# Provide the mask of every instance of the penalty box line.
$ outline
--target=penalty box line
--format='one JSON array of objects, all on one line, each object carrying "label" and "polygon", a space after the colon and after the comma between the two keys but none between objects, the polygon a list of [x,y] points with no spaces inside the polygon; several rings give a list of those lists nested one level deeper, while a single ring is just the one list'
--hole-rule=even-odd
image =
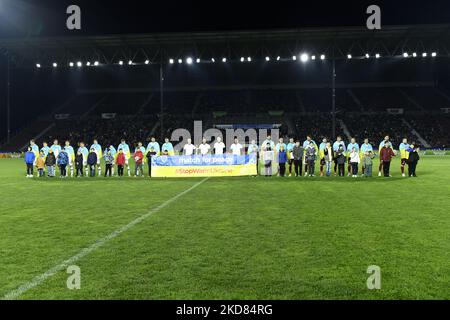
[{"label": "penalty box line", "polygon": [[53,276],[57,273],[65,269],[76,262],[118,236],[147,219],[154,214],[172,203],[184,195],[188,193],[209,179],[208,177],[199,182],[156,207],[132,221],[126,225],[114,231],[108,235],[98,240],[88,247],[85,248],[75,255],[34,278],[30,281],[13,290],[5,295],[1,300],[14,300],[31,289],[40,285],[47,279]]}]

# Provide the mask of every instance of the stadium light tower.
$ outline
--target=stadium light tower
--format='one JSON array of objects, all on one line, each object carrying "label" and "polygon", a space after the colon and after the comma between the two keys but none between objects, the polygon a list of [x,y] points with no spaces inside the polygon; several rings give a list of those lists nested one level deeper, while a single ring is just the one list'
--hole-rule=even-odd
[{"label": "stadium light tower", "polygon": [[304,63],[308,61],[309,59],[309,55],[305,53],[301,54],[300,58],[301,62],[305,62]]}]

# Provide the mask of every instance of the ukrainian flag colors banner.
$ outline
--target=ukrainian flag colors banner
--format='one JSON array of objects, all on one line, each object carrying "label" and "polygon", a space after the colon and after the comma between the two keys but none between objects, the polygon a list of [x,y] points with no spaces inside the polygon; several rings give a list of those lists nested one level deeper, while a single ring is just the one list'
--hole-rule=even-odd
[{"label": "ukrainian flag colors banner", "polygon": [[224,155],[208,155],[204,156],[200,155],[184,156],[160,156],[152,157],[152,177],[197,177],[240,176],[257,175],[256,160],[256,155],[247,155],[239,156],[228,154]]}]

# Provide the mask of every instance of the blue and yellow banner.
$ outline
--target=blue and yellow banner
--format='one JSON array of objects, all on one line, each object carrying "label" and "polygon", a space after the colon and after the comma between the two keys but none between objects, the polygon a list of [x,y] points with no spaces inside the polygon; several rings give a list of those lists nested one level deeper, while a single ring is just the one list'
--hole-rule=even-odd
[{"label": "blue and yellow banner", "polygon": [[224,155],[214,155],[170,156],[160,156],[152,157],[152,177],[197,177],[240,176],[257,175],[256,160],[256,155],[244,155],[240,156],[228,154]]}]

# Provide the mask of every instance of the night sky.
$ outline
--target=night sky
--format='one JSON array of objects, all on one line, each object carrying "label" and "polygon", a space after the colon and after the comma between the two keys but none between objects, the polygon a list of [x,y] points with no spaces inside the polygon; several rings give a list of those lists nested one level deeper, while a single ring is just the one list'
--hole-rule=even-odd
[{"label": "night sky", "polygon": [[[173,1],[129,0],[125,1],[107,0],[0,0],[0,37],[58,36],[69,35],[91,35],[132,33],[245,30],[284,28],[315,27],[348,26],[364,26],[367,18],[366,9],[369,4],[378,4],[382,10],[382,24],[388,25],[450,23],[450,2],[446,0],[418,1],[395,0],[385,1],[338,1],[320,1],[316,0],[304,1],[247,1]],[[66,9],[69,4],[78,4],[82,10],[82,31],[69,31],[65,27]]]}]

